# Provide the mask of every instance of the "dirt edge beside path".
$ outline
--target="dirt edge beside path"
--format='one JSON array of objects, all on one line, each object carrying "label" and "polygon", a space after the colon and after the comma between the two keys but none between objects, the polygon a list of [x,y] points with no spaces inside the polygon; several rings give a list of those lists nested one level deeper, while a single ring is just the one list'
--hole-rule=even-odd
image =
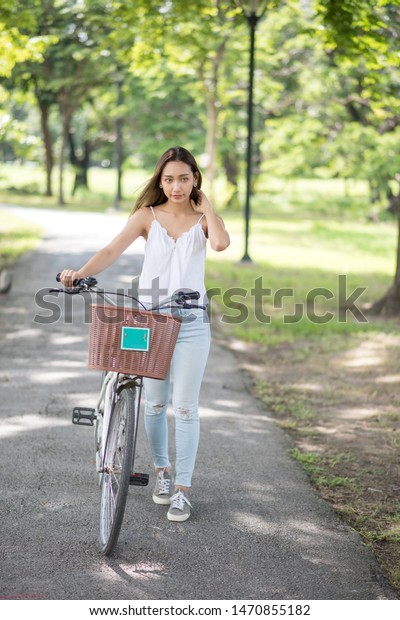
[{"label": "dirt edge beside path", "polygon": [[243,370],[250,375],[254,392],[273,415],[277,424],[289,434],[293,447],[290,453],[302,466],[322,498],[331,504],[338,515],[360,535],[363,541],[372,551],[392,587],[400,597],[400,390],[400,366],[398,354],[400,335],[375,333],[351,337],[335,336],[326,341],[304,342],[265,348],[233,339],[222,329],[215,330],[219,343],[234,352]]}]

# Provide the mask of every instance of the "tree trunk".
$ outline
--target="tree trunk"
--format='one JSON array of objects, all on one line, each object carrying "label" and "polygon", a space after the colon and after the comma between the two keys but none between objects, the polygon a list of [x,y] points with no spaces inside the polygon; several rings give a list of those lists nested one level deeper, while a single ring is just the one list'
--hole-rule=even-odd
[{"label": "tree trunk", "polygon": [[54,164],[53,147],[51,133],[49,127],[48,117],[49,109],[49,105],[42,100],[41,99],[38,93],[35,94],[40,108],[41,124],[42,133],[45,152],[46,181],[46,196],[53,196],[52,187],[52,172]]},{"label": "tree trunk", "polygon": [[[122,197],[122,175],[123,153],[123,132],[122,134],[123,124],[121,115],[118,111],[118,115],[115,121],[116,142],[115,143],[115,153],[117,177],[117,185],[114,203],[114,209],[119,210]],[[117,103],[118,110],[119,112],[123,103],[123,78],[120,72],[117,79]]]},{"label": "tree trunk", "polygon": [[224,126],[223,131],[225,146],[222,153],[222,163],[230,192],[231,192],[226,205],[227,208],[236,210],[240,207],[239,198],[239,190],[238,186],[239,168],[238,163],[239,159],[235,150],[234,142],[229,142],[227,129]]},{"label": "tree trunk", "polygon": [[88,189],[88,172],[90,159],[91,145],[89,141],[85,139],[83,146],[83,155],[80,157],[77,155],[73,133],[70,130],[68,135],[70,154],[69,160],[74,169],[75,173],[74,186],[73,184],[72,196],[74,196],[78,188],[81,187]]},{"label": "tree trunk", "polygon": [[205,177],[207,182],[207,189],[212,199],[213,195],[213,190],[216,171],[217,132],[218,108],[214,99],[207,100],[207,132],[206,143],[207,165]]},{"label": "tree trunk", "polygon": [[379,300],[370,308],[369,313],[378,315],[391,316],[400,316],[400,196],[397,196],[396,206],[396,210],[398,221],[398,235],[397,244],[396,267],[396,271],[393,284],[383,297]]},{"label": "tree trunk", "polygon": [[218,84],[219,70],[226,46],[227,38],[221,41],[212,59],[211,76],[206,76],[204,64],[200,66],[198,72],[200,81],[202,82],[207,104],[207,127],[206,146],[207,164],[205,177],[207,182],[207,189],[212,200],[213,196],[213,189],[216,171],[216,165],[217,143],[218,139],[217,132],[218,115],[220,110],[218,96]]},{"label": "tree trunk", "polygon": [[58,101],[62,123],[62,133],[59,157],[59,180],[58,203],[61,207],[65,205],[64,190],[64,167],[65,153],[68,142],[73,109],[70,102],[71,98],[70,94],[64,91],[59,92]]},{"label": "tree trunk", "polygon": [[372,307],[368,310],[367,314],[375,315],[379,315],[388,317],[393,316],[400,316],[400,285],[394,283],[383,297],[378,301],[374,303]]},{"label": "tree trunk", "polygon": [[63,180],[64,164],[64,157],[68,136],[68,132],[66,128],[66,122],[63,117],[62,128],[62,137],[60,150],[59,157],[59,181],[58,202],[59,206],[65,205]]}]

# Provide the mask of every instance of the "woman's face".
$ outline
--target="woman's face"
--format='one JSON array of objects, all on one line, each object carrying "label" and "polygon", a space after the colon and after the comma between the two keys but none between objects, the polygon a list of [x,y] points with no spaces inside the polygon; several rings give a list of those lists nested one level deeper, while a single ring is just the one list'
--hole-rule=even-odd
[{"label": "woman's face", "polygon": [[166,164],[162,172],[160,182],[163,190],[169,201],[178,204],[185,204],[190,201],[190,196],[194,186],[197,184],[197,180],[196,176],[192,171],[189,165],[180,161],[171,161]]}]

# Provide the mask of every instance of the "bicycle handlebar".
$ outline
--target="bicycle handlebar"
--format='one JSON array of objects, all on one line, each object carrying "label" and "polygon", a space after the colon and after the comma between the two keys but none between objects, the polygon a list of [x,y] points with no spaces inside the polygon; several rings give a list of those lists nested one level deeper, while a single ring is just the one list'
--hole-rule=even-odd
[{"label": "bicycle handlebar", "polygon": [[[152,310],[156,310],[170,306],[166,304],[174,302],[178,305],[174,307],[181,307],[186,309],[195,308],[206,309],[205,306],[197,304],[187,304],[187,301],[192,300],[198,300],[201,294],[197,291],[177,291],[168,299],[163,302],[159,305],[149,309]],[[117,293],[110,291],[103,291],[95,289],[90,291],[91,288],[96,286],[98,282],[95,277],[90,276],[74,280],[72,289],[50,289],[50,292],[61,292],[71,294],[78,294],[82,292],[86,292],[103,293],[115,295],[121,295],[121,293]],[[122,294],[122,296],[127,297],[142,305],[143,305],[140,301],[130,295]],[[61,273],[56,274],[56,281],[61,283]]]}]

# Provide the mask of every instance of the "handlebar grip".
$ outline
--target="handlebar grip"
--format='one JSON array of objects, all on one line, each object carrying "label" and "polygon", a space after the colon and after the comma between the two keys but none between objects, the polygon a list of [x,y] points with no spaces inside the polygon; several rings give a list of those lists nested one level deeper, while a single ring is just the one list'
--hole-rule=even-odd
[{"label": "handlebar grip", "polygon": [[187,292],[183,291],[179,291],[177,294],[178,297],[181,297],[186,300],[190,299],[193,300],[198,300],[200,297],[200,293],[197,291]]},{"label": "handlebar grip", "polygon": [[[97,280],[93,277],[90,276],[86,278],[80,278],[73,281],[73,286],[79,286],[84,283],[89,287],[94,286],[97,284]],[[61,272],[56,275],[56,281],[59,282],[62,280],[60,280]]]},{"label": "handlebar grip", "polygon": [[[79,286],[84,280],[85,279],[81,278],[73,281],[73,286]],[[57,274],[56,279],[57,282],[61,282],[60,275],[61,277],[61,272]]]}]

